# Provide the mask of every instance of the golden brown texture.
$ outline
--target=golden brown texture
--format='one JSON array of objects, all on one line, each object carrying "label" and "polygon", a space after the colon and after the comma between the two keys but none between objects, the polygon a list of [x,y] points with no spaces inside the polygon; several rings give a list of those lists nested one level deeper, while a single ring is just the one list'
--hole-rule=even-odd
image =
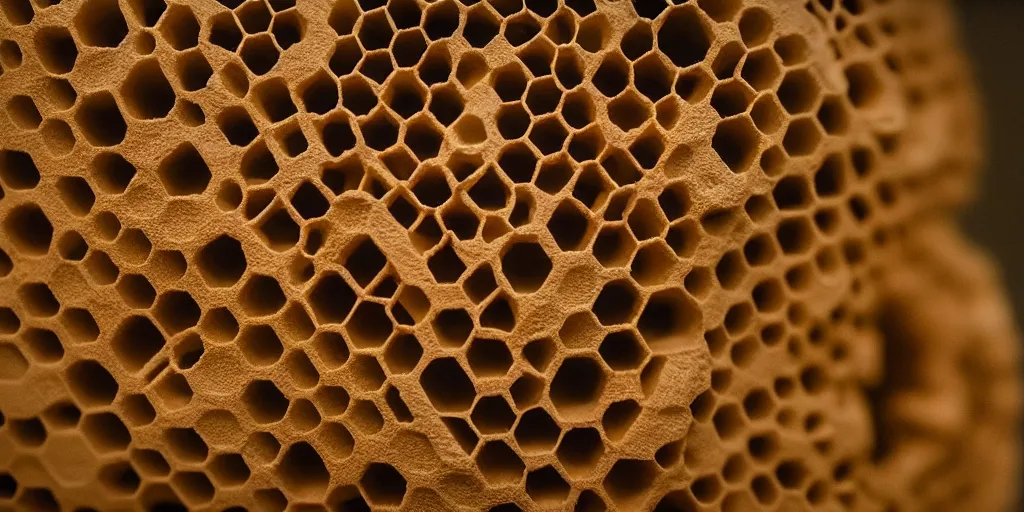
[{"label": "golden brown texture", "polygon": [[994,275],[951,225],[950,212],[967,194],[980,147],[974,101],[945,2],[929,0],[649,0],[337,0],[0,0],[0,437],[0,509],[140,509],[357,510],[361,508],[417,510],[998,510],[1012,495],[1017,466],[1018,342]]}]

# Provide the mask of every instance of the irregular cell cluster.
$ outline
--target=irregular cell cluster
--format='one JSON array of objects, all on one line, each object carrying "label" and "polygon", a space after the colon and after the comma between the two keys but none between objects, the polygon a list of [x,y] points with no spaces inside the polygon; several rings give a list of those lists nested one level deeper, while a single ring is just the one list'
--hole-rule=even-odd
[{"label": "irregular cell cluster", "polygon": [[949,215],[966,194],[979,155],[974,104],[945,3],[931,0],[0,0],[0,507],[30,510],[578,510],[997,510],[1014,483],[1017,404],[1015,335],[988,264],[959,239]]}]

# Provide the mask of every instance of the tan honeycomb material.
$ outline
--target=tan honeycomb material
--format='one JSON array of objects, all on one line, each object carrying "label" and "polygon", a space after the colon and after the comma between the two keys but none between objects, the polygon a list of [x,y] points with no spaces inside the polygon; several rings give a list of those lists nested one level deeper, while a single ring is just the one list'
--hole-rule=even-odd
[{"label": "tan honeycomb material", "polygon": [[538,510],[997,510],[1013,495],[1017,463],[1017,338],[989,265],[961,240],[949,216],[967,194],[980,147],[973,95],[944,1],[919,0],[501,0],[0,0],[0,487],[0,509],[39,510]]}]

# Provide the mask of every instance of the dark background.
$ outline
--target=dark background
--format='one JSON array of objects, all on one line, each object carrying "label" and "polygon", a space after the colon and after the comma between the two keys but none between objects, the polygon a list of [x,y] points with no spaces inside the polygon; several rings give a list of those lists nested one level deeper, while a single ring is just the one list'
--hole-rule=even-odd
[{"label": "dark background", "polygon": [[[979,193],[974,203],[967,207],[962,217],[963,223],[970,236],[994,256],[1001,268],[1005,286],[1011,297],[1019,328],[1024,324],[1024,196],[1024,84],[1024,0],[958,0],[957,5],[964,42],[973,61],[975,75],[984,104],[988,134],[988,162],[984,174],[980,176]],[[1016,510],[1024,511],[1024,502],[1019,491]]]},{"label": "dark background", "polygon": [[963,39],[972,60],[984,107],[988,132],[988,160],[985,171],[979,178],[978,197],[965,210],[962,217],[964,226],[975,241],[990,251],[997,261],[1015,309],[1019,327],[1024,316],[1024,203],[1024,54],[1024,0],[961,0],[957,3]]}]

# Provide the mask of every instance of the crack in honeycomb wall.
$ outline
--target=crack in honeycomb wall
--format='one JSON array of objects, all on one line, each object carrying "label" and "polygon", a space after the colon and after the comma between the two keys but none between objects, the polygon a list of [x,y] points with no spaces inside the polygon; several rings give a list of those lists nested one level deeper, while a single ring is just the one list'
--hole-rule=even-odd
[{"label": "crack in honeycomb wall", "polygon": [[928,0],[297,0],[0,0],[0,427],[0,508],[26,510],[580,510],[997,510],[1013,488],[1017,421],[1016,336],[989,264],[960,239],[949,214],[966,197],[979,154],[973,95],[944,2]]}]

